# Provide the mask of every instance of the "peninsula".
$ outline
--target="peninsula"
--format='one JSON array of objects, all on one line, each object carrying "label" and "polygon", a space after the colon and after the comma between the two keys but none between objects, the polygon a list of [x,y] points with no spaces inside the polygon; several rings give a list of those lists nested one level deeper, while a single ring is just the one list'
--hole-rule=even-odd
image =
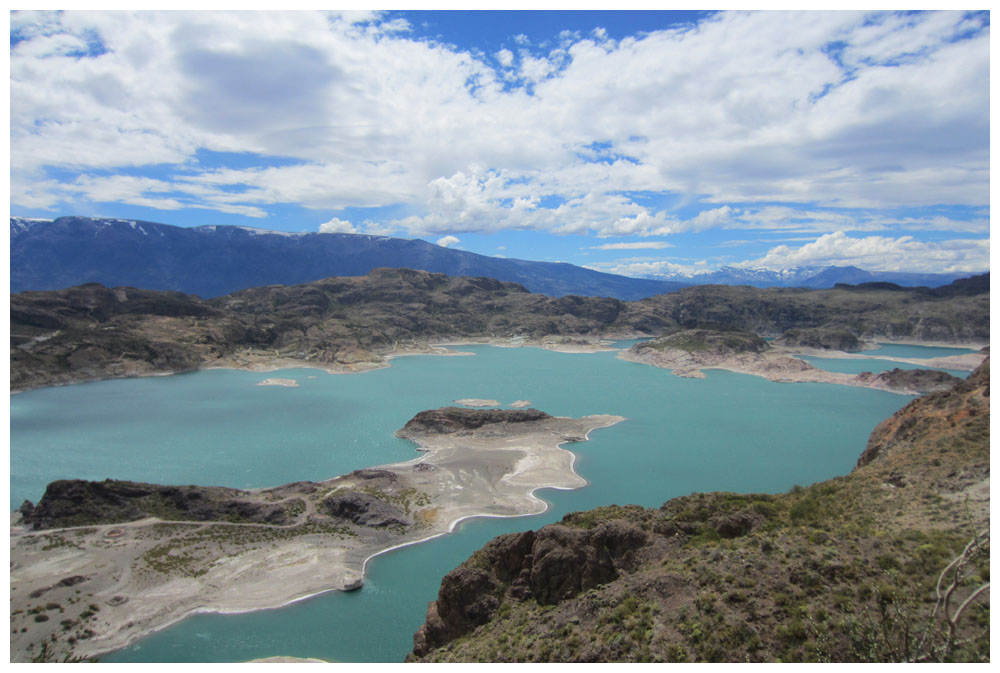
[{"label": "peninsula", "polygon": [[255,491],[199,486],[166,486],[118,481],[90,482],[74,480],[52,482],[37,505],[25,502],[11,527],[11,661],[61,660],[91,657],[120,647],[197,611],[236,612],[276,607],[328,590],[349,590],[361,586],[367,560],[380,553],[447,533],[463,519],[479,516],[510,517],[543,512],[548,505],[533,494],[539,488],[575,489],[587,483],[573,471],[574,455],[559,445],[585,440],[591,431],[625,420],[610,414],[562,419],[534,409],[490,410],[450,407],[418,413],[396,435],[415,441],[423,455],[410,461],[360,470],[322,482],[301,482]]},{"label": "peninsula", "polygon": [[[736,329],[717,328],[678,330],[652,340],[638,343],[619,353],[618,358],[672,370],[673,375],[702,379],[704,369],[721,369],[758,376],[777,382],[818,382],[874,388],[906,394],[920,394],[950,390],[960,379],[947,373],[928,369],[901,370],[897,368],[877,374],[866,372],[856,375],[820,370],[795,355],[809,355],[851,357],[849,353],[837,350],[820,350],[813,341],[808,347],[780,340],[774,346],[753,333]],[[950,366],[960,369],[971,369],[989,357],[985,352],[934,359],[937,366]],[[927,361],[886,358],[902,362],[923,364]],[[856,342],[850,345],[859,351],[863,344]],[[844,347],[843,341],[838,340],[836,346]],[[859,359],[867,359],[862,355],[853,355]]]}]

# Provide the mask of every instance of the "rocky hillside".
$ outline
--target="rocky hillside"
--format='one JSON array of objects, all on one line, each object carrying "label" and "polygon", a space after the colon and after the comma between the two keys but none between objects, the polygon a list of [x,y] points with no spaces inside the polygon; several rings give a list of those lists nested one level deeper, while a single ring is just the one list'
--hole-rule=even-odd
[{"label": "rocky hillside", "polygon": [[291,523],[294,517],[289,513],[290,507],[285,505],[263,503],[246,492],[231,488],[195,486],[169,486],[109,479],[103,481],[61,480],[50,483],[37,506],[26,501],[20,509],[24,522],[36,529],[46,529],[85,525],[129,522],[153,516],[166,520],[197,521],[222,521],[284,525]]},{"label": "rocky hillside", "polygon": [[929,294],[923,290],[763,290],[747,287],[703,286],[636,302],[598,297],[567,296],[556,298],[528,292],[522,285],[485,278],[455,277],[406,269],[376,269],[365,276],[327,279],[301,285],[257,287],[206,301],[193,295],[90,284],[62,290],[11,294],[11,390],[97,379],[189,370],[213,364],[231,366],[254,359],[266,363],[281,360],[349,368],[377,366],[391,350],[455,338],[580,337],[655,335],[685,329],[728,327],[767,336],[793,329],[821,327],[845,330],[859,338],[885,337],[950,341],[989,341],[989,295],[959,288],[950,294]]},{"label": "rocky hillside", "polygon": [[696,494],[668,501],[658,511],[634,506],[614,506],[567,515],[561,522],[538,530],[500,536],[443,579],[438,599],[431,603],[409,659],[416,661],[627,661],[989,661],[989,365],[988,361],[951,390],[918,398],[876,428],[854,471],[849,475],[778,495],[718,493]]},{"label": "rocky hillside", "polygon": [[636,322],[641,324],[638,315],[648,316],[650,328],[665,320],[679,327],[699,327],[710,324],[748,330],[764,336],[780,336],[788,330],[819,327],[846,331],[863,341],[878,338],[912,339],[930,341],[988,341],[989,327],[988,274],[933,290],[925,288],[903,288],[890,284],[871,284],[879,287],[841,285],[836,289],[820,290],[718,286],[700,286],[635,302]]},{"label": "rocky hillside", "polygon": [[649,349],[660,350],[670,349],[686,351],[690,353],[703,352],[721,355],[728,355],[740,353],[761,353],[769,348],[767,341],[754,333],[732,328],[724,329],[685,329],[674,331],[653,340],[636,344],[632,348],[637,351]]},{"label": "rocky hillside", "polygon": [[399,437],[412,439],[429,434],[452,433],[467,433],[482,428],[487,425],[502,425],[532,422],[552,418],[549,414],[535,409],[513,409],[509,410],[497,409],[484,410],[455,407],[447,407],[439,409],[420,412],[395,433]]},{"label": "rocky hillside", "polygon": [[793,347],[801,347],[825,350],[835,350],[848,352],[861,350],[863,345],[856,335],[844,328],[805,328],[787,330],[782,336],[774,341],[774,345]]}]

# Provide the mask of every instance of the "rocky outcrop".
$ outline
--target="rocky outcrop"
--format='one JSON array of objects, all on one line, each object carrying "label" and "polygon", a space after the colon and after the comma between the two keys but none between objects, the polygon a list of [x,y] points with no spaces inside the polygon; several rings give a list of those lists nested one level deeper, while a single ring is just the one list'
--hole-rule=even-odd
[{"label": "rocky outcrop", "polygon": [[[611,506],[567,515],[561,522],[533,531],[504,535],[492,540],[443,580],[438,599],[429,605],[426,622],[416,634],[410,662],[540,662],[934,661],[989,661],[989,365],[988,360],[966,380],[947,391],[919,397],[877,427],[852,474],[780,494],[699,493],[670,500],[657,510]],[[965,549],[969,555],[969,575],[955,586],[951,608],[935,604],[935,587],[939,576]],[[953,634],[941,614],[969,600]]]},{"label": "rocky outcrop", "polygon": [[647,349],[658,350],[678,350],[692,353],[720,355],[730,355],[742,353],[760,353],[766,351],[769,347],[767,342],[756,334],[738,329],[718,329],[701,328],[676,331],[647,342],[641,342],[633,346],[632,350],[640,352]]},{"label": "rocky outcrop", "polygon": [[151,517],[157,517],[165,520],[222,521],[284,525],[292,520],[283,504],[268,504],[242,497],[244,492],[224,487],[168,486],[126,481],[108,480],[98,482],[81,480],[61,480],[50,483],[38,504],[32,508],[28,502],[20,508],[24,522],[38,529],[125,522]]},{"label": "rocky outcrop", "polygon": [[862,350],[863,344],[856,335],[846,329],[824,328],[805,328],[788,330],[773,342],[773,345],[795,348],[800,347],[825,350],[834,350],[848,352]]},{"label": "rocky outcrop", "polygon": [[347,520],[357,525],[378,528],[407,526],[411,523],[402,510],[367,493],[357,492],[345,493],[327,498],[320,503],[320,509],[331,516]]},{"label": "rocky outcrop", "polygon": [[548,414],[533,408],[504,410],[498,409],[488,410],[452,407],[420,412],[409,421],[395,434],[400,437],[407,438],[430,434],[444,434],[469,432],[480,429],[487,425],[528,423],[553,418]]},{"label": "rocky outcrop", "polygon": [[857,462],[857,467],[862,467],[889,453],[891,449],[902,450],[917,443],[925,442],[932,438],[948,434],[950,430],[960,424],[977,428],[976,434],[989,438],[989,397],[990,365],[988,357],[966,380],[959,380],[946,391],[928,394],[912,401],[898,412],[878,425],[873,431],[863,452]]},{"label": "rocky outcrop", "polygon": [[489,621],[506,596],[515,600],[533,600],[542,605],[552,605],[617,578],[621,568],[632,566],[632,553],[647,542],[647,533],[626,521],[609,521],[589,530],[563,525],[552,525],[537,531],[500,536],[489,543],[468,562],[445,576],[437,601],[429,605],[425,624],[414,637],[414,653],[419,655],[425,654]]},{"label": "rocky outcrop", "polygon": [[948,391],[963,380],[958,377],[938,370],[916,369],[906,370],[895,368],[892,370],[874,374],[870,372],[863,372],[857,376],[858,381],[869,387],[908,393],[913,394],[921,394]]}]

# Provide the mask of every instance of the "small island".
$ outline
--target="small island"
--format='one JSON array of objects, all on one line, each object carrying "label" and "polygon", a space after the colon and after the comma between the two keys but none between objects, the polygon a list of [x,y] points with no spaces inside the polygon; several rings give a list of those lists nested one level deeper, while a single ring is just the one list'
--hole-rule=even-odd
[{"label": "small island", "polygon": [[277,607],[321,592],[360,588],[368,559],[382,552],[448,533],[463,519],[478,516],[518,516],[543,512],[548,505],[533,494],[538,488],[579,488],[587,482],[573,471],[574,455],[559,445],[586,439],[592,430],[625,420],[618,416],[553,417],[536,409],[489,410],[449,407],[418,413],[396,435],[414,441],[423,455],[409,461],[360,470],[322,482],[300,482],[259,490],[196,486],[169,486],[123,481],[64,480],[51,483],[37,505],[27,502],[14,514],[11,530],[11,661],[60,660],[92,657],[116,649],[196,612],[238,612]]}]

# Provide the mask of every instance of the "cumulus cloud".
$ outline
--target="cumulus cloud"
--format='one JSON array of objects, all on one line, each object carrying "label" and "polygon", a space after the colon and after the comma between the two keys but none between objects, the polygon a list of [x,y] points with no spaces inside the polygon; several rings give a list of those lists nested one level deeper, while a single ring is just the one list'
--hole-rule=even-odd
[{"label": "cumulus cloud", "polygon": [[[914,14],[845,12],[721,13],[700,22],[697,30],[666,29],[610,41],[605,33],[562,33],[551,50],[517,35],[514,48],[483,55],[412,37],[407,23],[370,13],[256,12],[16,12],[11,15],[10,84],[11,203],[36,209],[106,199],[165,209],[196,207],[263,217],[275,203],[325,210],[403,205],[412,216],[370,226],[418,235],[523,229],[605,236],[664,236],[724,229],[820,233],[933,230],[988,234],[988,216],[973,221],[885,215],[886,210],[943,204],[989,206],[989,16],[952,11]],[[650,207],[628,195],[641,192],[677,196],[709,206],[690,219]],[[258,166],[203,167],[204,153],[262,157]],[[151,168],[163,185],[109,179],[135,176]]]},{"label": "cumulus cloud", "polygon": [[605,244],[597,246],[590,246],[590,249],[603,250],[626,250],[649,249],[662,249],[674,247],[672,244],[661,241],[653,241],[649,242],[641,242],[625,243]]},{"label": "cumulus cloud", "polygon": [[706,272],[705,262],[701,261],[690,264],[680,264],[664,260],[653,260],[641,258],[633,258],[629,259],[622,259],[607,263],[587,265],[586,268],[603,272],[639,278],[667,276],[676,274],[689,275]]},{"label": "cumulus cloud", "polygon": [[458,244],[460,241],[460,239],[452,235],[446,235],[436,241],[436,244],[442,247],[447,247]]},{"label": "cumulus cloud", "polygon": [[735,264],[732,266],[783,269],[805,266],[856,266],[871,271],[918,271],[930,273],[981,272],[989,269],[989,240],[963,239],[940,242],[919,242],[908,236],[894,238],[871,236],[860,238],[850,238],[843,231],[824,235],[812,242],[797,248],[782,245],[772,248],[764,257]]},{"label": "cumulus cloud", "polygon": [[319,233],[358,233],[356,228],[351,222],[334,217],[330,220],[319,225]]}]

